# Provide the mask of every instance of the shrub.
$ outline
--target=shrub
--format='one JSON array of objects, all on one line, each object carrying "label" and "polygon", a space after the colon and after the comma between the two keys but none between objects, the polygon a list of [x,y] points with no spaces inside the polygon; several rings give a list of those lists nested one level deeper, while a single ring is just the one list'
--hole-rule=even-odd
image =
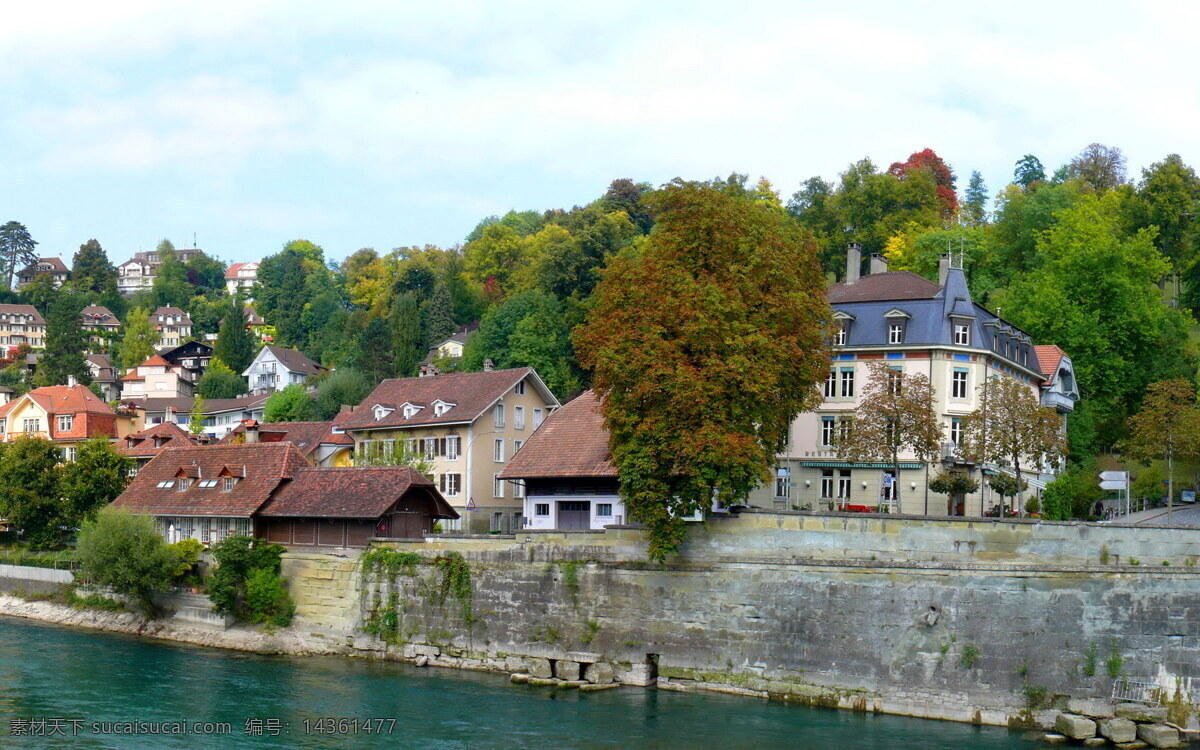
[{"label": "shrub", "polygon": [[115,592],[129,596],[149,616],[157,616],[158,610],[153,601],[154,594],[166,590],[170,585],[179,562],[178,556],[170,549],[148,517],[132,515],[112,508],[104,508],[93,521],[86,522],[78,540],[78,552],[82,571],[86,578],[97,585],[106,586]]},{"label": "shrub", "polygon": [[274,625],[283,626],[290,624],[295,610],[295,605],[284,588],[282,579],[279,574],[266,568],[256,568],[248,574],[245,584],[245,608],[249,621],[256,623],[268,622]]},{"label": "shrub", "polygon": [[177,565],[174,578],[179,579],[184,579],[192,573],[199,560],[199,556],[203,549],[203,544],[194,538],[187,538],[168,546],[177,557]]},{"label": "shrub", "polygon": [[[230,536],[218,543],[212,550],[217,566],[208,585],[208,596],[218,614],[232,614],[257,622],[266,621],[286,611],[287,623],[291,618],[291,609],[279,605],[262,572],[276,579],[279,590],[287,598],[278,580],[280,569],[280,557],[285,550],[282,546],[246,536]],[[255,578],[256,592],[253,607],[250,602],[249,580]],[[257,615],[264,619],[253,619]]]}]

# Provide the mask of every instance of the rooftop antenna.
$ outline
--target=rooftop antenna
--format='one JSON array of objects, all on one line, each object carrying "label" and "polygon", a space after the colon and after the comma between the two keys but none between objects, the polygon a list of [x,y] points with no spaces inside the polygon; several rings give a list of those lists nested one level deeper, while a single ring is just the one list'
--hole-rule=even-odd
[{"label": "rooftop antenna", "polygon": [[198,247],[197,242],[197,236],[195,230],[193,233],[193,248],[195,249]]}]

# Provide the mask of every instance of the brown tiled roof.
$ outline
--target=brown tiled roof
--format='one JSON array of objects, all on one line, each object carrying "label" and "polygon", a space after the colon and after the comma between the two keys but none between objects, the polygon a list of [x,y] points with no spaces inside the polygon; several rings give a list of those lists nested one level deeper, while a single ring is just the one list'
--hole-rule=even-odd
[{"label": "brown tiled roof", "polygon": [[172,325],[191,326],[192,322],[189,314],[177,307],[171,306],[158,307],[151,315],[150,320],[155,327],[166,323],[160,323],[156,318],[160,315],[179,316],[183,319],[180,322],[167,324]]},{"label": "brown tiled roof", "polygon": [[114,381],[117,379],[116,370],[113,366],[110,358],[108,354],[100,353],[87,354],[87,359],[98,367],[98,375],[93,379],[98,382]]},{"label": "brown tiled roof", "polygon": [[[180,413],[189,413],[194,403],[194,397],[158,397],[156,398],[134,399],[128,400],[140,410],[149,413],[165,412],[169,408]],[[212,400],[205,401],[206,409]]]},{"label": "brown tiled roof", "polygon": [[[123,493],[113,502],[112,506],[140,514],[250,517],[264,504],[278,485],[309,464],[291,443],[261,443],[249,445],[221,445],[166,449],[142,468]],[[186,492],[179,492],[174,484],[170,489],[158,489],[159,482],[174,480],[181,469],[195,470],[200,480],[217,479],[226,466],[245,467],[246,475],[228,492],[223,491],[221,482],[210,488],[202,488],[199,481],[194,481]]]},{"label": "brown tiled roof", "polygon": [[[435,376],[385,380],[358,406],[344,424],[347,430],[451,423],[472,422],[520,381],[533,372],[530,367],[486,372],[458,372]],[[401,407],[406,403],[424,407],[412,417],[406,419]],[[440,416],[434,415],[434,402],[439,399],[453,406]],[[376,404],[394,410],[379,420],[375,420],[374,409]]]},{"label": "brown tiled roof", "polygon": [[305,374],[315,374],[326,369],[299,351],[269,345],[265,347],[276,357],[276,359],[290,371]]},{"label": "brown tiled roof", "polygon": [[[344,434],[335,435],[331,432],[333,425],[332,421],[318,422],[258,422],[259,443],[278,442],[292,442],[307,457],[322,444],[353,445],[353,439]],[[232,444],[241,442],[246,431],[246,423],[241,423],[220,440],[220,444]]]},{"label": "brown tiled roof", "polygon": [[[39,273],[65,274],[69,273],[69,269],[60,257],[47,257],[45,258],[38,258],[36,262],[28,266],[21,270],[18,276],[23,277],[31,277]],[[51,271],[38,271],[37,266],[42,265],[43,264],[51,266]]]},{"label": "brown tiled roof", "polygon": [[32,305],[22,304],[0,304],[0,314],[5,315],[13,315],[17,314],[31,316],[31,324],[44,324],[45,321],[39,312]]},{"label": "brown tiled roof", "polygon": [[372,519],[378,519],[398,500],[410,491],[418,491],[429,498],[435,506],[435,517],[458,518],[458,513],[453,510],[436,489],[432,481],[409,467],[401,466],[384,467],[306,468],[299,470],[291,480],[275,491],[269,504],[260,511],[261,516]]},{"label": "brown tiled roof", "polygon": [[1043,385],[1050,385],[1057,373],[1060,362],[1065,355],[1064,351],[1056,345],[1034,345],[1034,350],[1040,370],[1046,377]]},{"label": "brown tiled roof", "polygon": [[[85,413],[108,415],[116,415],[110,406],[85,386],[78,385],[74,386],[48,386],[29,391],[26,395],[37,404],[49,415],[59,415]],[[18,398],[0,407],[0,416],[7,415],[22,399]]]},{"label": "brown tiled roof", "polygon": [[941,290],[941,286],[910,271],[897,271],[873,274],[861,277],[855,284],[840,283],[829,286],[827,290],[827,299],[829,303],[928,299],[934,298]]},{"label": "brown tiled roof", "polygon": [[104,306],[91,305],[83,308],[80,314],[83,324],[89,325],[120,326],[120,322],[112,312]]},{"label": "brown tiled roof", "polygon": [[609,446],[609,435],[599,410],[600,402],[594,391],[589,390],[551,414],[512,458],[500,474],[503,479],[570,477],[615,477],[619,474],[612,462]]},{"label": "brown tiled roof", "polygon": [[[117,444],[116,450],[125,455],[136,458],[149,458],[157,455],[167,449],[192,447],[196,443],[183,429],[173,422],[164,422],[131,434],[127,436]],[[159,446],[155,448],[156,442],[161,442]]]}]

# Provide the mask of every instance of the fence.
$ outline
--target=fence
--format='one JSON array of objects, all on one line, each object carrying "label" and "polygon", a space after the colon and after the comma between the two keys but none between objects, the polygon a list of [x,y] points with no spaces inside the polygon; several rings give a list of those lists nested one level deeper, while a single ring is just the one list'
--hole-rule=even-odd
[{"label": "fence", "polygon": [[1151,704],[1157,704],[1161,702],[1158,698],[1161,689],[1156,683],[1122,679],[1118,679],[1113,682],[1112,697],[1113,702],[1133,702]]}]

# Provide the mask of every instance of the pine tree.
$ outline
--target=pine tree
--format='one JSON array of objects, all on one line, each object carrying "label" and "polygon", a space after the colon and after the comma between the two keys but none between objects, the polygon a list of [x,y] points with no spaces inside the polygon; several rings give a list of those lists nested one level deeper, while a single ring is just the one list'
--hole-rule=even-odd
[{"label": "pine tree", "polygon": [[45,352],[39,362],[34,381],[34,386],[67,385],[72,377],[79,383],[86,385],[92,381],[86,362],[87,335],[80,325],[77,306],[72,296],[63,294],[50,308],[48,315]]},{"label": "pine tree", "polygon": [[357,338],[357,351],[353,359],[353,366],[369,378],[372,383],[377,383],[387,378],[393,377],[396,372],[396,356],[393,349],[391,333],[387,320],[373,317],[360,331]]},{"label": "pine tree", "polygon": [[99,242],[93,238],[82,244],[73,259],[72,270],[72,279],[76,288],[82,291],[90,291],[103,294],[117,289],[117,273]]},{"label": "pine tree", "polygon": [[394,353],[392,373],[398,377],[410,377],[416,374],[417,365],[422,355],[420,317],[417,302],[411,292],[404,292],[393,300],[390,318],[391,348]]},{"label": "pine tree", "polygon": [[120,347],[119,356],[122,367],[127,369],[139,365],[155,353],[155,346],[158,340],[158,334],[150,323],[148,311],[138,308],[129,312],[124,322],[125,334]]},{"label": "pine tree", "polygon": [[426,306],[425,314],[427,347],[433,347],[445,341],[458,330],[458,326],[454,319],[451,295],[447,284],[442,282],[437,284]]},{"label": "pine tree", "polygon": [[22,224],[16,221],[10,221],[0,227],[0,268],[6,275],[5,284],[10,290],[13,286],[13,279],[18,271],[35,262],[37,258],[34,248],[38,244],[31,236],[27,228]]},{"label": "pine tree", "polygon": [[249,366],[254,356],[254,343],[252,333],[248,330],[244,308],[239,294],[231,299],[227,311],[221,321],[214,353],[214,357],[227,364],[234,372],[241,373]]},{"label": "pine tree", "polygon": [[179,261],[174,247],[168,240],[163,239],[159,244],[157,250],[160,262],[153,284],[153,292],[158,306],[184,306],[193,295],[193,289],[188,280],[187,270],[183,263]]},{"label": "pine tree", "polygon": [[965,192],[962,215],[966,223],[972,226],[981,226],[987,223],[988,216],[987,207],[987,189],[981,174],[977,171],[973,171]]}]

